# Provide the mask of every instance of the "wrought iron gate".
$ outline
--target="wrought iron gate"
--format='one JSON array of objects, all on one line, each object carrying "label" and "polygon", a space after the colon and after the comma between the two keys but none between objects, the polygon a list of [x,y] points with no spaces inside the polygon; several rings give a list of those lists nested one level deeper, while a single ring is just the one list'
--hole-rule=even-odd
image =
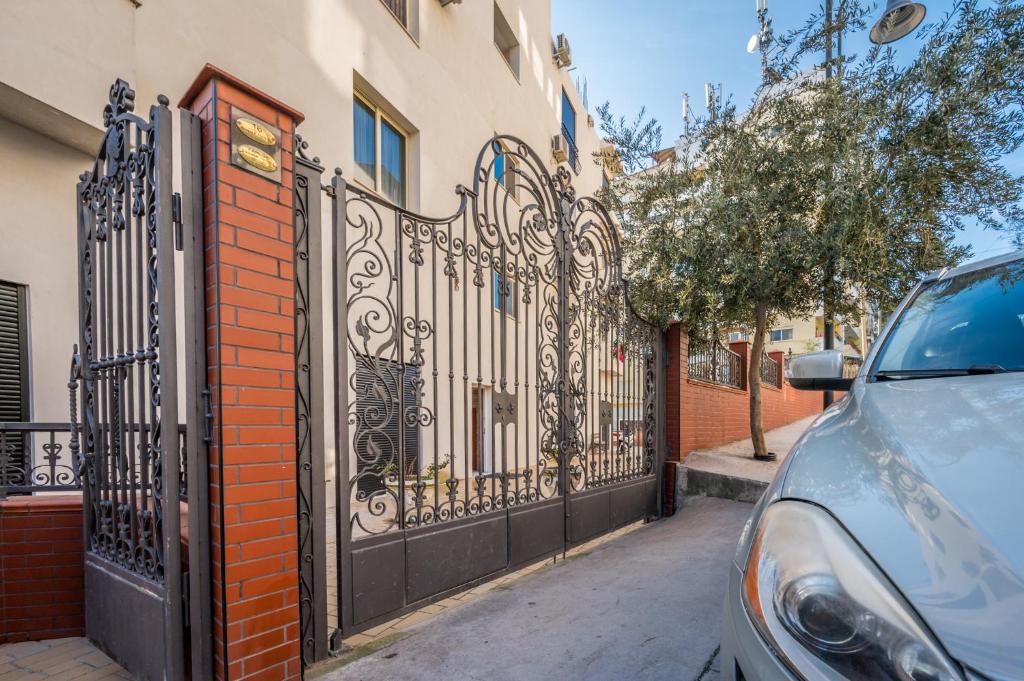
[{"label": "wrought iron gate", "polygon": [[[334,383],[337,446],[334,461],[334,538],[317,542],[313,520],[299,560],[305,571],[302,622],[305,662],[321,658],[325,649],[317,632],[326,630],[326,590],[314,569],[323,546],[337,557],[338,628],[346,636],[512,569],[549,556],[616,527],[657,514],[663,442],[659,405],[663,402],[661,333],[633,313],[622,268],[617,229],[597,199],[576,197],[566,167],[551,175],[540,157],[520,139],[502,135],[487,141],[477,159],[471,187],[457,186],[458,208],[449,217],[428,218],[386,201],[335,174],[324,190],[331,201],[333,235]],[[296,234],[319,233],[320,166],[296,139]],[[305,458],[300,444],[300,534],[304,507],[315,519],[319,464],[313,451]],[[298,359],[299,373],[311,355]]]},{"label": "wrought iron gate", "polygon": [[[201,210],[201,181],[198,166],[199,127],[192,114],[182,113],[184,197],[173,193],[171,112],[163,95],[145,119],[133,113],[135,92],[120,79],[113,84],[104,116],[106,132],[93,167],[82,175],[77,189],[80,334],[81,432],[81,470],[84,490],[86,635],[139,679],[183,679],[189,666],[192,680],[208,678],[212,670],[209,657],[207,480],[198,405],[205,374],[203,325]],[[185,413],[179,413],[175,304],[175,248],[185,251]],[[182,508],[193,532],[182,533]],[[185,659],[188,641],[191,664]]]}]

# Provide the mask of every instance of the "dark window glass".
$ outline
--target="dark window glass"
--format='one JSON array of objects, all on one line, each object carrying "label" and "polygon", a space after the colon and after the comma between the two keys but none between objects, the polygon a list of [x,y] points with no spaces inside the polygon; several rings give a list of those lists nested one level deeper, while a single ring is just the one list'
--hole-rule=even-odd
[{"label": "dark window glass", "polygon": [[941,370],[960,370],[994,365],[1009,370],[1024,370],[1024,259],[937,281],[923,288],[900,316],[880,352],[875,370],[889,372]]},{"label": "dark window glass", "polygon": [[381,120],[381,191],[385,197],[400,206],[405,206],[405,139],[400,132],[386,121]]},{"label": "dark window glass", "polygon": [[575,142],[576,128],[576,112],[572,106],[567,94],[563,89],[562,96],[562,124],[564,132],[571,142]]},{"label": "dark window glass", "polygon": [[375,170],[376,160],[375,115],[373,110],[357,98],[354,102],[354,139],[355,159],[360,175],[359,179],[376,190],[376,174]]},{"label": "dark window glass", "polygon": [[504,276],[494,271],[492,280],[493,300],[493,308],[513,316],[516,316],[516,299],[517,287],[513,281],[503,286]]}]

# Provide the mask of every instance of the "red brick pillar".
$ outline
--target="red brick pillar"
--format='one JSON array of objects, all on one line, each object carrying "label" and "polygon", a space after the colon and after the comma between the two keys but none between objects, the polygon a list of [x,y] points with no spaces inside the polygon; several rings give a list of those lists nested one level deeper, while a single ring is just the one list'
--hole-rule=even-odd
[{"label": "red brick pillar", "polygon": [[180,103],[202,119],[208,377],[215,421],[209,454],[214,663],[217,679],[298,679],[301,675],[297,559],[294,344],[294,259],[292,189],[292,134],[303,115],[227,73],[207,64]]},{"label": "red brick pillar", "polygon": [[741,389],[747,390],[748,386],[748,380],[747,375],[750,358],[751,343],[748,341],[729,342],[729,349],[738,354],[741,359]]},{"label": "red brick pillar", "polygon": [[784,362],[785,354],[781,351],[774,351],[767,353],[769,357],[778,363],[779,368],[778,381],[775,387],[782,389],[784,382],[784,369],[785,367]]}]

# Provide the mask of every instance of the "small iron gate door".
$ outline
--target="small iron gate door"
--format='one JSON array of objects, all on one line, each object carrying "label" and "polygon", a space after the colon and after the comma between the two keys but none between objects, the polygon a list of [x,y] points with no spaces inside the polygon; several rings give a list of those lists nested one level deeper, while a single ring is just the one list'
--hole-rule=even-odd
[{"label": "small iron gate door", "polygon": [[[196,188],[201,189],[194,157],[199,130],[190,114],[182,115],[186,205],[172,190],[171,112],[163,95],[145,119],[133,113],[135,92],[120,79],[113,84],[104,114],[106,133],[93,167],[82,175],[77,189],[80,334],[81,450],[85,527],[86,635],[139,679],[183,679],[189,666],[192,680],[210,678],[208,618],[203,593],[208,593],[207,512],[205,457],[198,458],[203,442],[194,417],[199,378],[205,375],[201,346],[202,287],[195,284],[202,272],[201,233],[194,230]],[[180,425],[175,312],[175,242],[185,252],[185,355],[187,359],[184,424]],[[182,516],[191,520],[193,549],[183,570],[182,553],[189,535],[182,532]],[[188,591],[196,592],[189,622],[183,616]],[[191,633],[191,665],[186,662],[186,641]]]},{"label": "small iron gate door", "polygon": [[[344,180],[339,170],[325,189],[332,207],[336,447],[333,475],[336,490],[326,498],[335,529],[326,550],[336,556],[338,621],[329,623],[346,636],[517,567],[563,552],[566,547],[657,512],[660,443],[658,365],[662,361],[659,332],[636,316],[629,304],[616,228],[598,200],[575,197],[567,168],[550,175],[542,159],[520,139],[501,135],[489,140],[478,155],[471,187],[456,187],[459,205],[453,214],[439,219],[418,215]],[[325,629],[327,589],[318,589],[315,499],[321,486],[315,454],[306,454],[301,442],[299,491],[302,585],[303,654],[307,663],[323,656],[317,632]],[[296,141],[296,248],[306,253],[301,234],[318,234],[320,167]],[[298,347],[299,422],[312,415],[301,392],[310,351]],[[309,309],[301,291],[318,289],[299,279],[297,309]]]}]

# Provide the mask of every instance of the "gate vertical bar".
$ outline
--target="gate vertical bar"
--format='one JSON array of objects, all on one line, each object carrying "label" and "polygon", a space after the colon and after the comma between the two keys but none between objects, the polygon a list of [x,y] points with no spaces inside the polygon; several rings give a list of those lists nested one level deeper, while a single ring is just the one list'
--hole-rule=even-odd
[{"label": "gate vertical bar", "polygon": [[84,178],[77,184],[78,224],[78,268],[79,336],[81,403],[79,408],[82,437],[81,461],[77,463],[83,491],[83,546],[89,550],[92,534],[91,529],[95,521],[94,505],[95,501],[95,477],[92,470],[96,423],[92,416],[91,404],[94,398],[94,385],[90,364],[93,355],[92,340],[92,326],[94,317],[91,272],[93,259],[92,240],[89,236],[91,228],[91,214],[86,205],[87,200],[86,191],[88,183]]},{"label": "gate vertical bar", "polygon": [[338,168],[331,183],[332,193],[333,289],[334,386],[335,400],[334,412],[335,426],[335,464],[336,524],[338,613],[340,632],[348,632],[353,624],[351,577],[349,573],[349,563],[351,536],[351,500],[348,469],[350,440],[348,411],[349,407],[348,311],[347,302],[347,289],[346,182]]},{"label": "gate vertical bar", "polygon": [[302,661],[305,666],[327,657],[326,519],[324,440],[324,400],[322,271],[321,188],[322,167],[304,154],[304,143],[299,135],[295,135],[294,216],[295,264],[295,331],[297,498],[298,526],[300,632]]},{"label": "gate vertical bar", "polygon": [[201,118],[184,109],[180,111],[181,137],[183,256],[183,290],[185,350],[185,406],[188,506],[189,569],[188,592],[191,657],[191,680],[208,681],[213,676],[210,539],[209,506],[209,484],[207,404],[209,389],[206,382],[206,320],[203,221],[202,134]]},{"label": "gate vertical bar", "polygon": [[564,509],[564,538],[563,547],[569,545],[571,538],[571,511],[569,474],[568,470],[577,446],[574,435],[575,431],[574,396],[570,394],[569,357],[569,343],[571,328],[569,317],[569,295],[571,256],[571,224],[570,220],[571,200],[560,183],[556,182],[558,188],[558,233],[556,241],[558,269],[557,280],[558,310],[558,336],[556,340],[559,358],[558,379],[556,385],[559,395],[558,445],[559,453],[559,483]]},{"label": "gate vertical bar", "polygon": [[154,437],[158,436],[163,488],[159,499],[163,512],[164,575],[165,583],[164,603],[165,673],[167,679],[183,679],[183,675],[182,588],[180,577],[180,559],[179,452],[177,430],[178,419],[177,368],[174,262],[175,245],[172,202],[172,175],[171,114],[166,96],[159,95],[155,119],[156,144],[160,150],[157,156],[157,198],[156,203],[158,302],[160,365],[164,370],[158,374],[160,419],[159,432],[154,427]]},{"label": "gate vertical bar", "polygon": [[652,332],[654,347],[653,359],[654,383],[654,400],[653,398],[656,437],[653,467],[656,478],[657,497],[656,516],[660,518],[664,515],[664,472],[666,460],[666,414],[667,370],[668,358],[666,350],[665,333],[659,328],[654,328]]}]

